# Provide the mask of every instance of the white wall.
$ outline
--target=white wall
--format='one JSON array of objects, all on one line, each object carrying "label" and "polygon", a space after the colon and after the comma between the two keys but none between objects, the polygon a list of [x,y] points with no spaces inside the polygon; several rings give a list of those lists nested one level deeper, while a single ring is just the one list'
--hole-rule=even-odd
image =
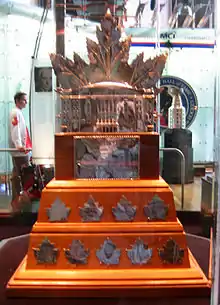
[{"label": "white wall", "polygon": [[198,99],[198,113],[193,123],[189,128],[192,132],[193,145],[194,151],[194,162],[213,161],[213,145],[214,137],[213,133],[214,127],[214,111],[215,89],[215,57],[213,49],[185,49],[174,49],[171,54],[167,66],[167,74],[182,78],[191,85],[195,92]]},{"label": "white wall", "polygon": [[[57,98],[55,91],[49,92],[35,92],[35,86],[33,80],[32,85],[31,117],[32,127],[32,139],[33,149],[32,153],[35,163],[42,164],[54,164],[54,145],[55,123],[55,119],[56,115],[55,111]],[[55,25],[51,22],[46,24],[44,30],[38,56],[38,59],[34,61],[34,67],[47,67],[51,66],[50,58],[49,57],[49,53],[55,52]],[[57,88],[56,87],[56,79],[53,73],[53,89]],[[34,74],[32,79],[34,80]]]},{"label": "white wall", "polygon": [[[0,148],[8,147],[8,118],[10,110],[14,107],[13,97],[16,91],[20,90],[25,92],[29,95],[30,89],[30,85],[32,58],[39,25],[39,21],[26,17],[11,15],[1,15],[0,18],[0,127]],[[34,111],[33,124],[33,153],[38,155],[40,150],[45,157],[45,151],[42,147],[45,147],[45,142],[50,146],[46,155],[52,157],[50,152],[53,151],[54,120],[55,116],[53,111],[55,98],[53,93],[43,93],[39,96],[33,95],[33,107],[39,111]],[[39,51],[39,61],[35,64],[50,66],[49,53],[55,51],[54,42],[55,32],[53,23],[48,23],[45,27],[44,33]],[[9,170],[11,166],[10,161],[10,157],[8,153],[0,153],[0,172],[4,172]],[[24,111],[25,119],[29,128],[29,106]],[[49,125],[46,130],[41,128],[42,124],[42,117],[45,123],[49,121]]]}]

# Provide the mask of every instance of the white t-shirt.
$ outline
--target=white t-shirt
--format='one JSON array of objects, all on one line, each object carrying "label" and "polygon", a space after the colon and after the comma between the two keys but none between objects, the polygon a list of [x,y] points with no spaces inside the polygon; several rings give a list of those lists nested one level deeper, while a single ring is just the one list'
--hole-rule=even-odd
[{"label": "white t-shirt", "polygon": [[[12,148],[25,147],[26,141],[26,125],[24,117],[21,110],[18,108],[16,107],[12,109],[12,110],[9,117],[9,147]],[[11,154],[14,156],[25,156],[26,154],[22,152],[12,152]]]}]

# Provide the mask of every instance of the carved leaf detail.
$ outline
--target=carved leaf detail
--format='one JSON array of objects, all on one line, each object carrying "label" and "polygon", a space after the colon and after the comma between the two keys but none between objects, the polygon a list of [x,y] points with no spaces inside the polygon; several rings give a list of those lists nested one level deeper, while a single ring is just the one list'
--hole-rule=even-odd
[{"label": "carved leaf detail", "polygon": [[130,66],[128,62],[131,43],[131,36],[123,38],[121,28],[117,24],[115,19],[108,10],[99,27],[97,27],[96,32],[98,43],[88,38],[86,41],[89,64],[88,64],[78,55],[74,53],[74,61],[73,61],[58,54],[50,54],[50,57],[54,71],[57,76],[62,88],[72,90],[77,89],[90,83],[94,83],[108,80],[115,82],[128,82],[131,86],[139,88],[137,89],[156,87],[157,82],[161,76],[166,63],[167,54],[163,54],[152,59],[144,60],[144,53],[139,54]]}]

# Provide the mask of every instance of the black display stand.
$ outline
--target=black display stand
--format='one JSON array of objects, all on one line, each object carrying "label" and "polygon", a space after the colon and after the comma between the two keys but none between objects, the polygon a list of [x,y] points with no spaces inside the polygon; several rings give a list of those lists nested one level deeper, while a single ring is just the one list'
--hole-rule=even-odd
[{"label": "black display stand", "polygon": [[[193,160],[192,136],[191,130],[184,129],[167,129],[164,134],[164,148],[176,148],[182,151],[185,157],[185,183],[192,183],[194,179]],[[181,159],[180,155],[176,152],[168,152],[164,151],[163,158],[163,167],[162,176],[165,181],[169,184],[181,184]]]}]

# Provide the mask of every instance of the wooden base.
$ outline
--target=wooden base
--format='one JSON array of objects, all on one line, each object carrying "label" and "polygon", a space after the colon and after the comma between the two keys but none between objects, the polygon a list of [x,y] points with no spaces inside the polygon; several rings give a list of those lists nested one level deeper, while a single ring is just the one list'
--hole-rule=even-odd
[{"label": "wooden base", "polygon": [[210,293],[210,285],[208,281],[190,251],[189,252],[190,268],[174,268],[156,269],[140,269],[126,270],[118,269],[92,270],[49,270],[44,268],[36,270],[26,270],[27,257],[25,257],[17,270],[10,280],[7,286],[7,293],[9,297],[96,297],[106,297],[110,298],[119,297],[157,297],[196,296],[208,296]]},{"label": "wooden base", "polygon": [[[27,255],[8,283],[7,290],[9,296],[14,297],[73,297],[88,298],[106,297],[110,298],[119,297],[170,297],[191,295],[195,296],[208,295],[210,291],[209,283],[202,271],[187,247],[186,236],[182,226],[176,217],[176,214],[172,191],[163,179],[154,180],[120,181],[87,181],[81,180],[51,181],[43,191],[38,216],[38,220],[34,226],[30,235],[29,247]],[[83,222],[80,215],[79,211],[91,196],[103,207],[104,212],[99,222]],[[136,207],[136,213],[133,221],[117,221],[111,210],[117,206],[121,198],[125,198]],[[109,265],[96,254],[104,244],[105,240],[110,240],[120,252],[120,261]],[[79,240],[89,255],[85,264],[76,264],[67,258],[66,252],[71,248],[72,241]],[[146,249],[152,250],[150,261],[140,264],[132,261],[127,254],[134,246],[137,240],[143,242]],[[155,195],[162,199],[162,208],[168,210],[163,219],[154,219],[145,216],[144,209],[146,205],[150,205]],[[58,197],[71,212],[64,221],[51,221],[47,214]],[[52,251],[42,246],[45,241]],[[142,256],[137,254],[138,259]]]}]

